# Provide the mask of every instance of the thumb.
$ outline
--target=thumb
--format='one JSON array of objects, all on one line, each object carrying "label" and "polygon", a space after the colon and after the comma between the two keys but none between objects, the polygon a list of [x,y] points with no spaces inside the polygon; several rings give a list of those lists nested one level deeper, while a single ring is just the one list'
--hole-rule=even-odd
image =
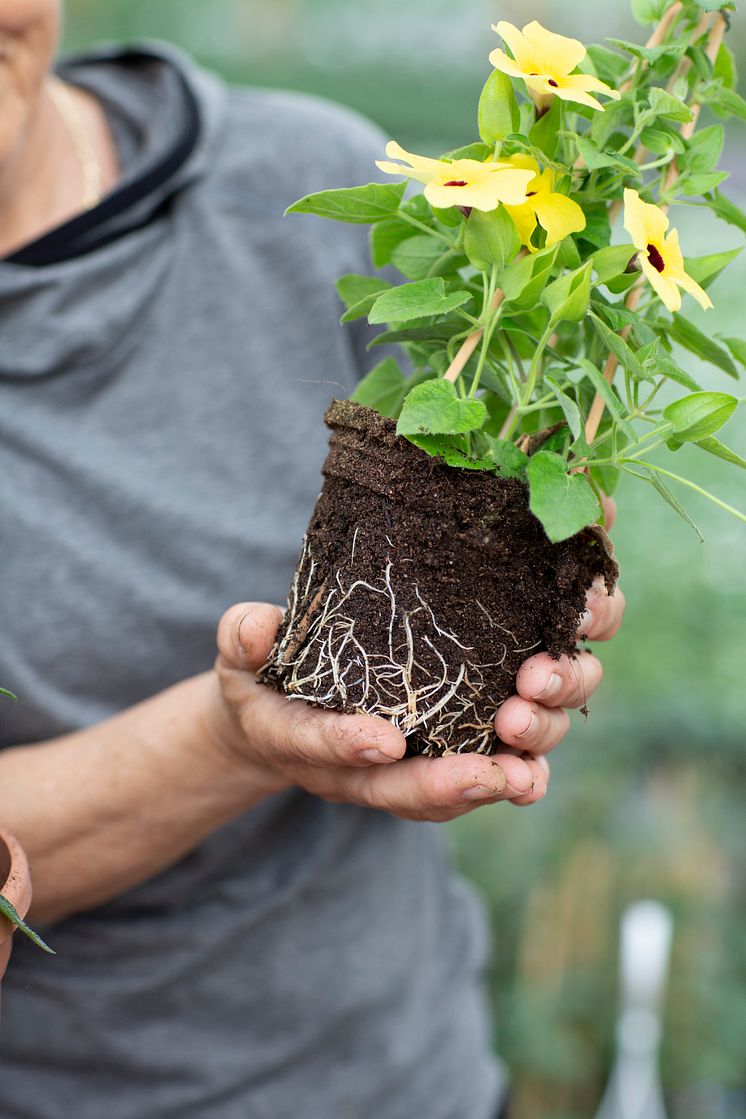
[{"label": "thumb", "polygon": [[266,662],[275,640],[278,629],[283,617],[283,612],[280,607],[265,603],[251,603],[243,602],[230,607],[220,619],[217,632],[217,644],[221,656],[230,667],[255,672]]}]

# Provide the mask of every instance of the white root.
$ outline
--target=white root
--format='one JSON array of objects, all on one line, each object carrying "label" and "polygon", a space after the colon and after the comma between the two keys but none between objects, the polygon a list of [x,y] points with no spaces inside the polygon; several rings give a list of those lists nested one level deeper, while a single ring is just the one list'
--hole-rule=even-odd
[{"label": "white root", "polygon": [[[306,540],[290,591],[285,633],[261,674],[279,680],[287,696],[337,710],[342,708],[387,718],[406,735],[416,732],[427,753],[440,755],[466,752],[490,753],[495,741],[492,717],[503,698],[490,694],[485,673],[504,664],[512,645],[512,652],[528,652],[537,645],[521,650],[518,637],[494,620],[481,603],[476,603],[500,636],[495,638],[500,652],[490,664],[475,664],[468,658],[473,649],[441,625],[418,589],[407,583],[411,598],[412,588],[419,605],[407,611],[399,604],[394,563],[386,559],[382,585],[377,586],[360,578],[345,588],[338,572],[330,588],[322,584],[323,597],[313,588],[317,567]],[[378,597],[387,613],[387,655],[369,653],[355,633],[355,609],[351,599],[358,595]],[[417,648],[428,648],[437,666],[426,668],[417,658]],[[451,665],[442,651],[449,645],[461,651],[456,665]],[[352,543],[353,560],[358,535],[356,530]],[[489,720],[479,712],[490,712]]]}]

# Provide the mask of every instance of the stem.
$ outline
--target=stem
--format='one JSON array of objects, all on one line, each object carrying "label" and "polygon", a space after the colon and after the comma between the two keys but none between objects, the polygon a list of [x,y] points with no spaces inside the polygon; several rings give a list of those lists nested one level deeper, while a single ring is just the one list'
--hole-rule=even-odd
[{"label": "stem", "polygon": [[695,483],[687,479],[673,473],[663,468],[641,460],[634,460],[634,465],[641,465],[653,471],[664,475],[686,486],[701,495],[705,497],[719,507],[735,516],[738,519],[746,523],[746,516],[738,510],[718,498]]},{"label": "stem", "polygon": [[449,249],[453,250],[455,242],[445,234],[433,229],[417,219],[403,210],[399,210],[398,216],[411,225],[431,236],[439,239],[448,245]]},{"label": "stem", "polygon": [[469,393],[470,398],[475,396],[482,374],[492,336],[500,314],[500,304],[493,309],[495,294],[497,271],[497,266],[493,265],[491,269],[489,283],[486,290],[485,299],[485,322],[482,340],[482,346],[477,367]]}]

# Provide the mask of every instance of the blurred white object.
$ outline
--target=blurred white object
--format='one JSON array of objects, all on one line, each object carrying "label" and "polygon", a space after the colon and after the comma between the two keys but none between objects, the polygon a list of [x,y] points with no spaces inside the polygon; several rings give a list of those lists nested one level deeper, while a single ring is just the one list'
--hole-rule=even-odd
[{"label": "blurred white object", "polygon": [[662,1033],[662,1011],[672,943],[673,921],[670,912],[656,901],[642,901],[631,906],[624,912],[621,923],[620,966],[620,1012],[616,1031],[617,1051],[608,1086],[595,1119],[666,1119],[658,1059]]}]

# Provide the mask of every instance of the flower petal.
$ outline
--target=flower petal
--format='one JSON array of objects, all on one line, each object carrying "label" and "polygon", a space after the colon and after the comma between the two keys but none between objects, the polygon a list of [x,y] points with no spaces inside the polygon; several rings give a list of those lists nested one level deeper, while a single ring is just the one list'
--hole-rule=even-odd
[{"label": "flower petal", "polygon": [[643,272],[668,310],[672,312],[680,311],[682,300],[676,281],[671,277],[657,271],[649,262],[646,255],[641,253],[639,260]]},{"label": "flower petal", "polygon": [[561,79],[560,84],[563,87],[587,93],[590,92],[602,93],[615,100],[620,100],[622,94],[594,76],[585,74],[574,74]]},{"label": "flower petal", "polygon": [[500,48],[496,48],[489,54],[489,60],[494,68],[510,76],[524,79],[525,75],[519,64],[512,59]]},{"label": "flower petal", "polygon": [[501,21],[491,28],[501,37],[508,46],[521,72],[530,72],[536,69],[532,51],[522,32],[518,28],[506,21]]},{"label": "flower petal", "polygon": [[531,68],[537,73],[557,76],[570,74],[586,55],[586,48],[580,41],[550,32],[535,20],[523,27],[522,36],[529,49],[534,64]]},{"label": "flower petal", "polygon": [[491,212],[498,207],[499,201],[494,190],[487,179],[461,187],[448,186],[441,182],[431,181],[425,186],[424,195],[428,202],[435,208],[444,209],[454,206],[467,207],[485,212]]},{"label": "flower petal", "polygon": [[693,296],[704,310],[712,309],[714,305],[706,291],[690,276],[682,269],[680,273],[673,273],[672,278],[680,287]]},{"label": "flower petal", "polygon": [[526,170],[509,168],[491,173],[489,177],[492,186],[495,191],[499,201],[507,205],[516,206],[521,205],[526,202],[529,185],[535,176],[531,170]]},{"label": "flower petal", "polygon": [[397,142],[392,140],[386,145],[386,155],[391,159],[399,159],[408,163],[414,168],[420,170],[429,170],[435,173],[442,164],[442,161],[428,157],[420,156],[409,152],[402,148]]},{"label": "flower petal", "polygon": [[420,182],[425,183],[432,181],[433,175],[424,171],[416,171],[400,164],[383,161],[376,161],[375,165],[378,169],[387,174],[396,175],[402,175]]},{"label": "flower petal", "polygon": [[679,235],[677,229],[671,229],[665,240],[663,256],[666,269],[672,272],[677,271],[684,272],[684,261],[679,242]]},{"label": "flower petal", "polygon": [[526,246],[532,253],[538,250],[531,244],[531,238],[537,224],[536,212],[531,200],[519,206],[505,206],[516,227],[522,245]]},{"label": "flower petal", "polygon": [[650,244],[654,244],[657,248],[665,250],[665,234],[669,227],[669,219],[659,207],[644,202],[637,191],[627,187],[624,192],[624,227],[630,235],[635,246],[647,258],[646,248]]},{"label": "flower petal", "polygon": [[538,220],[547,233],[547,246],[555,244],[572,233],[582,231],[586,226],[586,217],[580,206],[573,200],[559,193],[551,193],[547,196],[538,197],[536,203],[536,213]]}]

